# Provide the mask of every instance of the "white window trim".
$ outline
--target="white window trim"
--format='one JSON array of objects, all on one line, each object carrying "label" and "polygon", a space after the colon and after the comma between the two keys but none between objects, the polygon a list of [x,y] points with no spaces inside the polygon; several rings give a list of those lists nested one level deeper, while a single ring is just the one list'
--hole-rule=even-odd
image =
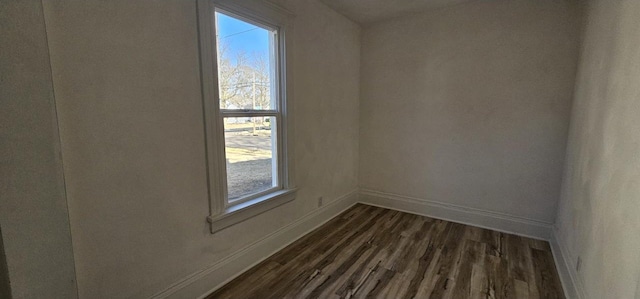
[{"label": "white window trim", "polygon": [[[296,191],[294,180],[293,151],[293,117],[289,114],[293,109],[291,100],[293,83],[291,74],[292,50],[292,26],[293,15],[283,8],[262,0],[197,0],[200,49],[201,83],[203,102],[208,189],[210,213],[207,219],[211,226],[211,234],[243,221],[295,199]],[[225,147],[223,119],[220,108],[218,96],[215,25],[214,13],[216,8],[251,19],[278,29],[278,37],[279,91],[281,120],[277,125],[280,148],[278,152],[279,174],[282,187],[267,194],[262,194],[236,204],[228,205],[226,198],[227,193]]]}]

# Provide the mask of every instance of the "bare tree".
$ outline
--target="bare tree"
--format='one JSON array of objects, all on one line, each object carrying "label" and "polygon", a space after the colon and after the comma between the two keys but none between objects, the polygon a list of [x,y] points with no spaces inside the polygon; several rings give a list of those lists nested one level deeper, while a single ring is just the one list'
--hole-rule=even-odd
[{"label": "bare tree", "polygon": [[248,84],[247,76],[246,75],[249,62],[248,61],[247,56],[242,50],[235,53],[231,53],[229,44],[223,41],[218,41],[218,72],[220,104],[222,108],[244,108],[243,105],[242,89]]},{"label": "bare tree", "polygon": [[232,54],[229,44],[223,41],[219,41],[218,50],[218,67],[221,108],[250,109],[271,109],[271,89],[269,60],[265,53],[253,53],[252,59],[249,59],[247,54],[243,51],[237,51]]},{"label": "bare tree", "polygon": [[263,53],[254,53],[252,61],[252,67],[254,71],[254,84],[253,88],[256,95],[256,105],[264,109],[271,109],[271,89],[270,70],[271,70],[268,57]]}]

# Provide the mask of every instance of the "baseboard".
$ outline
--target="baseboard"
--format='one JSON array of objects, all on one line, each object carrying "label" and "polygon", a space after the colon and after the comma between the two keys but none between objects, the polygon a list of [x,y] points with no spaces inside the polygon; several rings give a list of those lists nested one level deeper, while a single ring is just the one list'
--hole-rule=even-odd
[{"label": "baseboard", "polygon": [[585,299],[586,298],[583,287],[578,278],[575,266],[565,246],[560,243],[558,239],[557,231],[553,228],[551,236],[550,243],[557,270],[567,298]]},{"label": "baseboard", "polygon": [[192,274],[161,292],[150,298],[202,298],[211,293],[249,269],[328,221],[347,209],[357,203],[358,192],[355,190],[310,213],[257,241],[239,251],[207,268]]},{"label": "baseboard", "polygon": [[416,198],[364,189],[360,191],[359,202],[366,204],[430,217],[475,226],[537,239],[545,240],[549,240],[551,233],[551,223],[544,222],[510,215],[489,211],[465,207],[429,200]]}]

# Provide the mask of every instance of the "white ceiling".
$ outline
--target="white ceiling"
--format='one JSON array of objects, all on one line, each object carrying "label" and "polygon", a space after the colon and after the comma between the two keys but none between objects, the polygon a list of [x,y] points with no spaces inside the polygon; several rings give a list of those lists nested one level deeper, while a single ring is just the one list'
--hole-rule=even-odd
[{"label": "white ceiling", "polygon": [[320,0],[325,4],[354,21],[363,24],[369,23],[398,16],[405,14],[422,11],[434,8],[452,5],[472,1],[474,0]]}]

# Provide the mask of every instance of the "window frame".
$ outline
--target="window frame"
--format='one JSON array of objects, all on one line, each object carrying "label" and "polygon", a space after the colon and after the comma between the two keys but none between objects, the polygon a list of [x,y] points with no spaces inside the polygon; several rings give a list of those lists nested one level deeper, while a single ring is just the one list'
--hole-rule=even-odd
[{"label": "window frame", "polygon": [[[294,16],[285,9],[265,1],[257,0],[197,0],[201,77],[207,170],[209,209],[208,221],[213,233],[267,211],[295,199],[296,190],[294,182],[293,165],[292,117],[290,117],[292,88],[291,64],[292,43],[289,36],[293,36],[292,20]],[[262,27],[277,31],[276,50],[277,101],[275,110],[221,109],[219,99],[217,61],[217,49],[215,15],[216,11]],[[277,167],[278,186],[231,202],[227,198],[227,181],[224,124],[224,117],[251,117],[251,115],[260,116],[272,116],[276,117]]]}]

